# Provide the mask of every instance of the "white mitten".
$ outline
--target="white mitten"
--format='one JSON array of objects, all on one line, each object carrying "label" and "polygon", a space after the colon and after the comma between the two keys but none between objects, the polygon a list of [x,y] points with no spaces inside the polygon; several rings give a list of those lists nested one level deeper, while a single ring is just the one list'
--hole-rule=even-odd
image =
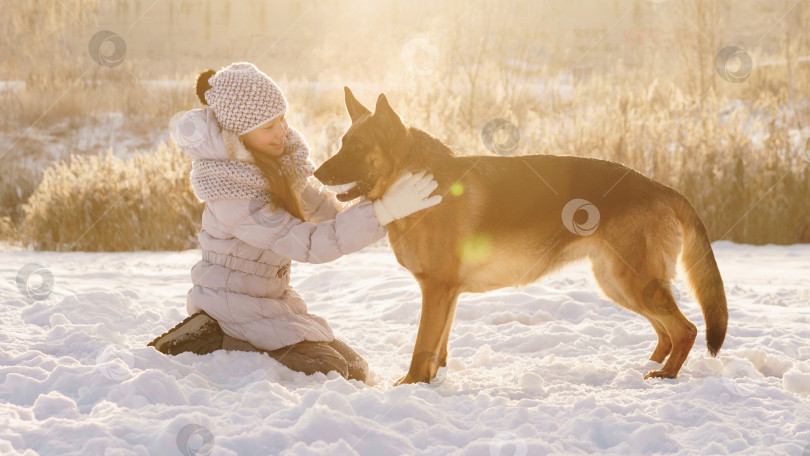
[{"label": "white mitten", "polygon": [[438,186],[432,175],[428,174],[423,170],[416,174],[406,173],[390,186],[381,198],[372,202],[373,209],[380,224],[384,225],[412,214],[437,204],[442,200],[441,194],[428,197]]}]

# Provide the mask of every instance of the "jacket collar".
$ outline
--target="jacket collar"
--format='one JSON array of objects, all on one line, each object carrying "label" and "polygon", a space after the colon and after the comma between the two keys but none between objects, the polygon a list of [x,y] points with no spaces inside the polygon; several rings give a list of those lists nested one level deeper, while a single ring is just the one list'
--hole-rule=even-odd
[{"label": "jacket collar", "polygon": [[236,133],[223,128],[222,131],[223,142],[229,159],[252,164],[255,164],[252,154],[249,152],[241,141]]}]

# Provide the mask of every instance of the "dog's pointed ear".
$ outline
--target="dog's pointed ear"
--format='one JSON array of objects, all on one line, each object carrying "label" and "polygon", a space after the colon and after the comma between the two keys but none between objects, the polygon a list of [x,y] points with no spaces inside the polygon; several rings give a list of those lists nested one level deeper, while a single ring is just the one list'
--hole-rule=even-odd
[{"label": "dog's pointed ear", "polygon": [[344,86],[345,100],[347,109],[351,119],[353,123],[360,119],[360,118],[371,114],[371,112],[358,101],[354,96],[350,89],[346,86]]},{"label": "dog's pointed ear", "polygon": [[380,94],[376,104],[374,116],[382,121],[384,125],[390,128],[394,128],[396,130],[404,129],[405,127],[399,115],[393,110],[384,94]]}]

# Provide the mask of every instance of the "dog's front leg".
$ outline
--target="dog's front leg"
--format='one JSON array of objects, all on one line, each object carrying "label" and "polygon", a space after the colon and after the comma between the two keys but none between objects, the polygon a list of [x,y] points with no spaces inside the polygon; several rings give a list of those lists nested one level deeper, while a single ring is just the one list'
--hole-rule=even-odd
[{"label": "dog's front leg", "polygon": [[394,386],[405,383],[428,382],[434,378],[439,367],[446,364],[446,347],[455,312],[457,300],[461,289],[460,285],[443,282],[433,282],[421,281],[420,285],[422,289],[422,309],[419,328],[409,371],[406,375],[398,380]]}]

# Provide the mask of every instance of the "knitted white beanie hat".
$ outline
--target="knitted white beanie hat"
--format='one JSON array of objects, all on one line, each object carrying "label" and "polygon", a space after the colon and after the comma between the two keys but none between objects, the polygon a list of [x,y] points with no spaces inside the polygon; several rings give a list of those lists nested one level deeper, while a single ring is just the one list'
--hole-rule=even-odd
[{"label": "knitted white beanie hat", "polygon": [[237,62],[223,68],[208,79],[211,88],[204,92],[205,100],[213,109],[216,117],[221,126],[240,135],[247,133],[285,113],[287,108],[287,102],[282,92],[269,76],[257,68],[254,64],[246,62]]}]

